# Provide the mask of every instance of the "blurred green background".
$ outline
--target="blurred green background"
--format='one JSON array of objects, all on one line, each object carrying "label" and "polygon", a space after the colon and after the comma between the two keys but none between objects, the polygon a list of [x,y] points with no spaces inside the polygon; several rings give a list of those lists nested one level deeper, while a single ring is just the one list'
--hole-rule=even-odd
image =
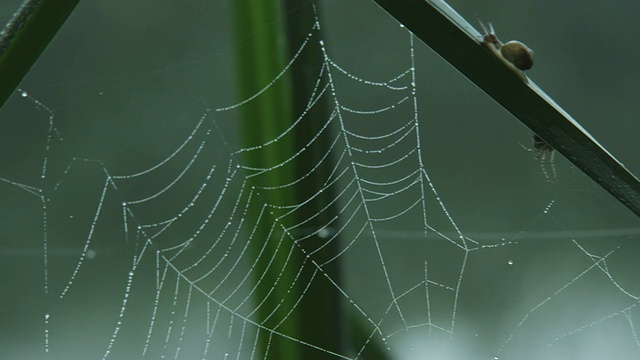
[{"label": "blurred green background", "polygon": [[[238,103],[231,1],[111,1],[83,0],[20,86],[29,96],[15,94],[0,111],[0,179],[0,279],[4,293],[0,300],[0,358],[38,358],[65,359],[101,358],[112,348],[111,358],[203,357],[205,344],[211,343],[205,358],[249,358],[258,328],[222,310],[216,318],[216,304],[193,292],[159,261],[150,246],[135,267],[135,281],[120,332],[111,345],[121,310],[130,269],[145,246],[144,237],[137,237],[135,226],[157,222],[180,211],[203,184],[208,184],[200,202],[215,204],[228,177],[222,171],[205,181],[211,166],[227,171],[238,148],[238,113],[207,111]],[[531,147],[531,132],[425,46],[416,41],[415,53],[421,150],[427,172],[445,206],[464,235],[484,245],[507,244],[470,253],[462,283],[453,336],[430,333],[426,324],[424,291],[413,290],[400,304],[410,328],[387,307],[392,303],[371,234],[358,238],[358,226],[346,226],[342,242],[358,239],[342,257],[346,292],[365,312],[355,317],[374,331],[369,321],[381,321],[382,336],[372,336],[395,359],[469,359],[498,357],[508,359],[635,359],[640,353],[636,335],[640,289],[638,261],[638,219],[564,159],[556,156],[557,182],[546,182],[534,153],[525,151],[521,145]],[[639,70],[635,63],[640,49],[635,18],[640,6],[636,2],[451,1],[450,5],[475,26],[475,13],[493,21],[501,40],[519,39],[535,50],[536,64],[528,75],[635,174],[640,171],[636,148]],[[408,33],[372,2],[365,0],[317,0],[323,40],[330,58],[352,75],[372,81],[387,81],[410,67]],[[448,284],[457,284],[462,253],[445,243],[424,241],[422,220],[406,216],[374,225],[391,278],[399,293],[424,280],[424,262],[428,260],[430,274]],[[392,103],[398,94],[379,93],[336,75],[337,96],[344,105],[365,109]],[[204,115],[213,135],[194,134],[195,140],[158,172],[139,181],[121,181],[118,192],[107,191],[102,199],[106,177],[136,173],[168,158],[190,135]],[[218,216],[208,221],[204,206],[188,221],[157,237],[158,247],[169,247],[194,227],[209,223],[205,235],[212,237],[223,229],[228,219]],[[164,188],[188,163],[203,140],[207,145],[187,174],[160,202],[136,205],[125,233],[121,201],[142,199]],[[431,291],[435,324],[449,326],[454,301],[450,292]],[[412,109],[399,109],[399,115],[373,117],[355,125],[376,135],[390,123],[412,115]],[[447,235],[456,235],[433,197],[429,197],[428,223]],[[210,296],[224,300],[243,279],[235,276]],[[0,2],[0,22],[5,22],[21,2]],[[183,328],[173,311],[184,308],[188,298],[193,314]],[[209,248],[201,241],[182,265],[188,266]],[[244,283],[228,303],[237,306],[252,288]],[[419,194],[409,193],[397,197],[397,209],[417,201]],[[240,192],[244,175],[238,174],[229,183],[229,193]],[[234,212],[234,198],[223,198],[220,214]],[[228,255],[239,258],[246,269],[252,262],[236,247]],[[296,11],[274,18],[264,31],[270,31]],[[47,201],[17,183],[45,190]],[[45,284],[43,230],[45,226],[48,264]],[[366,174],[381,181],[389,174],[372,172]],[[212,277],[206,286],[215,287],[219,277]],[[155,308],[157,326],[149,326]],[[47,132],[51,115],[55,131]],[[300,12],[312,5],[301,1]],[[595,263],[614,250],[605,262]],[[178,329],[186,329],[178,342]],[[550,296],[552,300],[532,311]],[[46,177],[41,177],[46,157]],[[243,232],[238,243],[248,241]],[[164,278],[162,292],[155,291]]]}]

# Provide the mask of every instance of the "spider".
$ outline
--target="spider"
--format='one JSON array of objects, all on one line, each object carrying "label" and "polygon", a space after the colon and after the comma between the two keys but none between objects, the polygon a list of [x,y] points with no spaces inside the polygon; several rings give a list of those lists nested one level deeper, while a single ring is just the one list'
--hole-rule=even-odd
[{"label": "spider", "polygon": [[[533,148],[528,148],[521,144],[521,145],[525,150],[530,151],[536,152],[536,159],[540,159],[540,166],[543,174],[547,181],[553,181],[557,180],[557,177],[554,159],[555,155],[554,148],[537,135],[535,133],[532,137],[533,141]],[[547,154],[549,154],[549,167],[551,171],[553,178],[550,177],[547,170]]]}]

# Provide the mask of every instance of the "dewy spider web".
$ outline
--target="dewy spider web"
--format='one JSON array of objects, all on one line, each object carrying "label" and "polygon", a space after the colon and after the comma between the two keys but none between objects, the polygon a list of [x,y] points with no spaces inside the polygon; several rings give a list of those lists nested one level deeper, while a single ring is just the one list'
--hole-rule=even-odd
[{"label": "dewy spider web", "polygon": [[[638,238],[635,231],[577,233],[566,228],[572,221],[550,216],[565,198],[546,201],[516,232],[508,235],[471,236],[447,209],[437,190],[424,154],[425,113],[419,95],[415,39],[402,28],[398,40],[407,43],[403,67],[384,80],[368,79],[334,59],[330,42],[319,35],[322,19],[316,19],[298,52],[319,43],[325,58],[306,108],[311,111],[321,98],[327,98],[333,109],[318,133],[310,135],[308,144],[280,162],[257,167],[245,165],[243,154],[262,151],[291,135],[307,118],[306,111],[291,120],[291,127],[262,145],[246,148],[234,144],[230,127],[241,108],[270,91],[298,59],[297,55],[257,94],[230,105],[210,106],[188,119],[189,128],[175,136],[170,130],[144,133],[162,143],[144,142],[148,148],[130,150],[142,158],[125,163],[127,155],[79,156],[83,147],[65,145],[79,123],[67,124],[61,120],[69,110],[37,95],[38,90],[21,89],[10,102],[27,119],[39,122],[24,133],[36,139],[37,149],[24,155],[25,168],[3,165],[1,176],[3,204],[3,237],[38,247],[35,253],[4,250],[15,258],[21,275],[2,268],[10,299],[28,299],[26,309],[6,324],[25,323],[30,327],[28,342],[3,346],[6,357],[59,358],[176,358],[263,359],[257,344],[261,337],[279,337],[316,350],[327,358],[363,358],[367,351],[381,345],[397,358],[473,359],[477,358],[562,359],[567,353],[583,358],[634,358],[640,355],[640,342],[636,328],[640,287],[635,277],[637,244],[613,239]],[[264,279],[255,270],[257,260],[269,263],[282,273],[291,263],[278,264],[272,252],[251,253],[249,245],[271,242],[285,253],[303,252],[310,260],[301,265],[294,281],[308,287],[327,280],[367,335],[352,344],[353,353],[339,352],[282,330],[282,324],[299,309],[280,298],[285,309],[274,309],[269,321],[259,322],[256,313],[267,299],[256,296],[256,288]],[[321,135],[332,139],[317,164],[289,183],[261,185],[261,177],[280,169],[312,147]],[[295,187],[325,162],[334,162],[324,187],[301,203],[268,203],[262,194]],[[290,226],[286,220],[331,185],[339,190],[324,208],[337,203],[339,219],[309,230],[310,216]],[[324,267],[337,260],[346,265],[344,285],[324,273]],[[574,343],[604,337],[615,346],[595,344],[576,355]],[[330,259],[321,256],[319,250],[340,237],[339,253]],[[9,134],[19,134],[14,119],[4,116],[0,124]],[[535,235],[557,240],[541,253]],[[548,222],[557,233],[535,232]],[[272,230],[266,239],[256,235],[262,226]],[[143,156],[157,146],[162,155]],[[305,267],[312,268],[312,277],[301,276]],[[607,243],[590,241],[589,236],[608,239]],[[7,165],[16,153],[4,152]],[[303,246],[315,239],[312,251]],[[542,275],[547,267],[554,277]],[[514,248],[528,257],[515,255]],[[246,214],[255,210],[255,219]]]}]

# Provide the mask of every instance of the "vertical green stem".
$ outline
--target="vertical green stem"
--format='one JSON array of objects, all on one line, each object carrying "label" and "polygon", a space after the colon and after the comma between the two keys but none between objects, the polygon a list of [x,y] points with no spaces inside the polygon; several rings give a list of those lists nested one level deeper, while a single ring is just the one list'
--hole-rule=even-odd
[{"label": "vertical green stem", "polygon": [[[331,236],[339,226],[339,210],[336,202],[326,208],[338,195],[333,185],[323,190],[330,177],[335,165],[330,157],[322,161],[334,138],[334,132],[321,130],[330,117],[330,106],[326,95],[319,99],[312,109],[306,109],[315,87],[318,75],[324,63],[324,57],[319,44],[320,29],[310,42],[291,67],[293,78],[293,104],[294,114],[299,115],[307,110],[304,121],[296,128],[296,145],[298,149],[306,148],[297,161],[297,172],[300,178],[314,167],[314,172],[296,187],[297,196],[302,201],[309,201],[297,214],[299,222],[306,219],[307,233],[315,232],[328,224],[330,229],[327,233]],[[340,353],[345,353],[345,341],[346,325],[342,297],[335,288],[335,284],[341,285],[340,258],[322,266],[322,274],[315,267],[309,266],[309,272],[317,271],[313,285],[307,289],[304,300],[300,305],[304,323],[314,325],[301,327],[301,339],[311,341],[316,345]],[[304,0],[284,0],[289,48],[288,57],[293,57],[316,21],[316,9]],[[338,236],[330,240],[317,235],[301,244],[309,251],[322,247],[320,251],[315,252],[314,257],[319,263],[335,257],[340,252],[340,240]],[[316,350],[304,348],[303,353],[305,359],[320,358]],[[311,139],[317,136],[314,142],[307,147]],[[328,281],[327,276],[331,278],[333,282]]]},{"label": "vertical green stem", "polygon": [[[335,166],[325,155],[334,137],[330,130],[321,131],[329,118],[330,112],[324,98],[319,99],[311,109],[306,109],[324,62],[317,34],[298,55],[287,73],[257,97],[242,107],[242,131],[243,146],[251,147],[266,143],[284,133],[300,115],[305,114],[305,118],[292,130],[267,146],[246,153],[244,160],[249,167],[272,168],[263,174],[250,178],[251,186],[270,187],[294,183],[296,185],[256,191],[261,204],[285,205],[306,204],[282,219],[273,207],[266,213],[259,214],[260,206],[254,206],[248,215],[251,221],[260,225],[251,242],[254,255],[258,255],[266,241],[267,248],[257,259],[256,278],[265,275],[258,285],[257,301],[266,300],[258,312],[259,321],[268,328],[314,346],[302,345],[280,336],[264,337],[261,346],[271,359],[334,359],[336,354],[345,354],[343,305],[335,284],[340,284],[340,260],[327,261],[336,257],[340,250],[340,242],[337,237],[331,239],[324,235],[333,231],[324,228],[339,229],[337,203],[327,207],[338,195],[332,187],[324,189]],[[284,0],[280,9],[280,0],[236,0],[236,40],[238,48],[238,63],[239,86],[241,99],[249,98],[273,81],[286,64],[286,60],[293,58],[316,22],[315,8],[311,2],[298,0]],[[271,254],[275,254],[274,264],[267,264]],[[294,244],[295,237],[306,239]],[[285,235],[282,228],[291,228]],[[286,160],[286,165],[275,167]],[[291,226],[303,223],[299,228]],[[318,264],[326,263],[321,269]]]},{"label": "vertical green stem", "polygon": [[[256,320],[267,328],[295,338],[300,331],[300,323],[297,312],[288,313],[294,306],[300,292],[300,283],[294,280],[300,265],[300,252],[294,250],[292,257],[288,257],[292,242],[283,231],[283,220],[276,220],[278,214],[271,214],[271,208],[261,214],[263,204],[289,204],[296,198],[293,187],[285,187],[276,191],[263,191],[255,189],[248,215],[250,222],[258,225],[251,241],[251,250],[257,261],[253,274],[256,280],[263,276],[255,293],[256,302],[263,302],[259,308]],[[281,16],[279,0],[235,0],[235,31],[237,50],[238,87],[240,99],[247,99],[269,84],[285,66],[284,38],[277,19]],[[262,94],[241,107],[242,141],[245,147],[259,146],[275,138],[289,127],[292,120],[290,76],[283,76]],[[265,168],[274,166],[291,157],[295,152],[295,144],[290,136],[255,151],[246,152],[243,160],[248,167]],[[260,351],[267,352],[270,359],[299,359],[299,344],[276,334],[260,332]],[[250,178],[249,185],[265,187],[282,185],[290,182],[297,176],[290,167],[280,167],[266,172],[256,178]],[[272,255],[274,260],[269,264]]]}]

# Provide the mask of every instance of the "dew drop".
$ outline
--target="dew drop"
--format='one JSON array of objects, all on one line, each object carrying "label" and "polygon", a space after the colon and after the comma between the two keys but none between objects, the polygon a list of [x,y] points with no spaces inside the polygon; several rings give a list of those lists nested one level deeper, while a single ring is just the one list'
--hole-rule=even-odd
[{"label": "dew drop", "polygon": [[329,237],[330,237],[333,232],[332,229],[328,228],[324,227],[326,228],[322,228],[319,232],[318,230],[317,236],[320,238],[325,239]]},{"label": "dew drop", "polygon": [[27,91],[22,90],[21,92],[21,96],[23,97],[27,97],[29,95]]}]

